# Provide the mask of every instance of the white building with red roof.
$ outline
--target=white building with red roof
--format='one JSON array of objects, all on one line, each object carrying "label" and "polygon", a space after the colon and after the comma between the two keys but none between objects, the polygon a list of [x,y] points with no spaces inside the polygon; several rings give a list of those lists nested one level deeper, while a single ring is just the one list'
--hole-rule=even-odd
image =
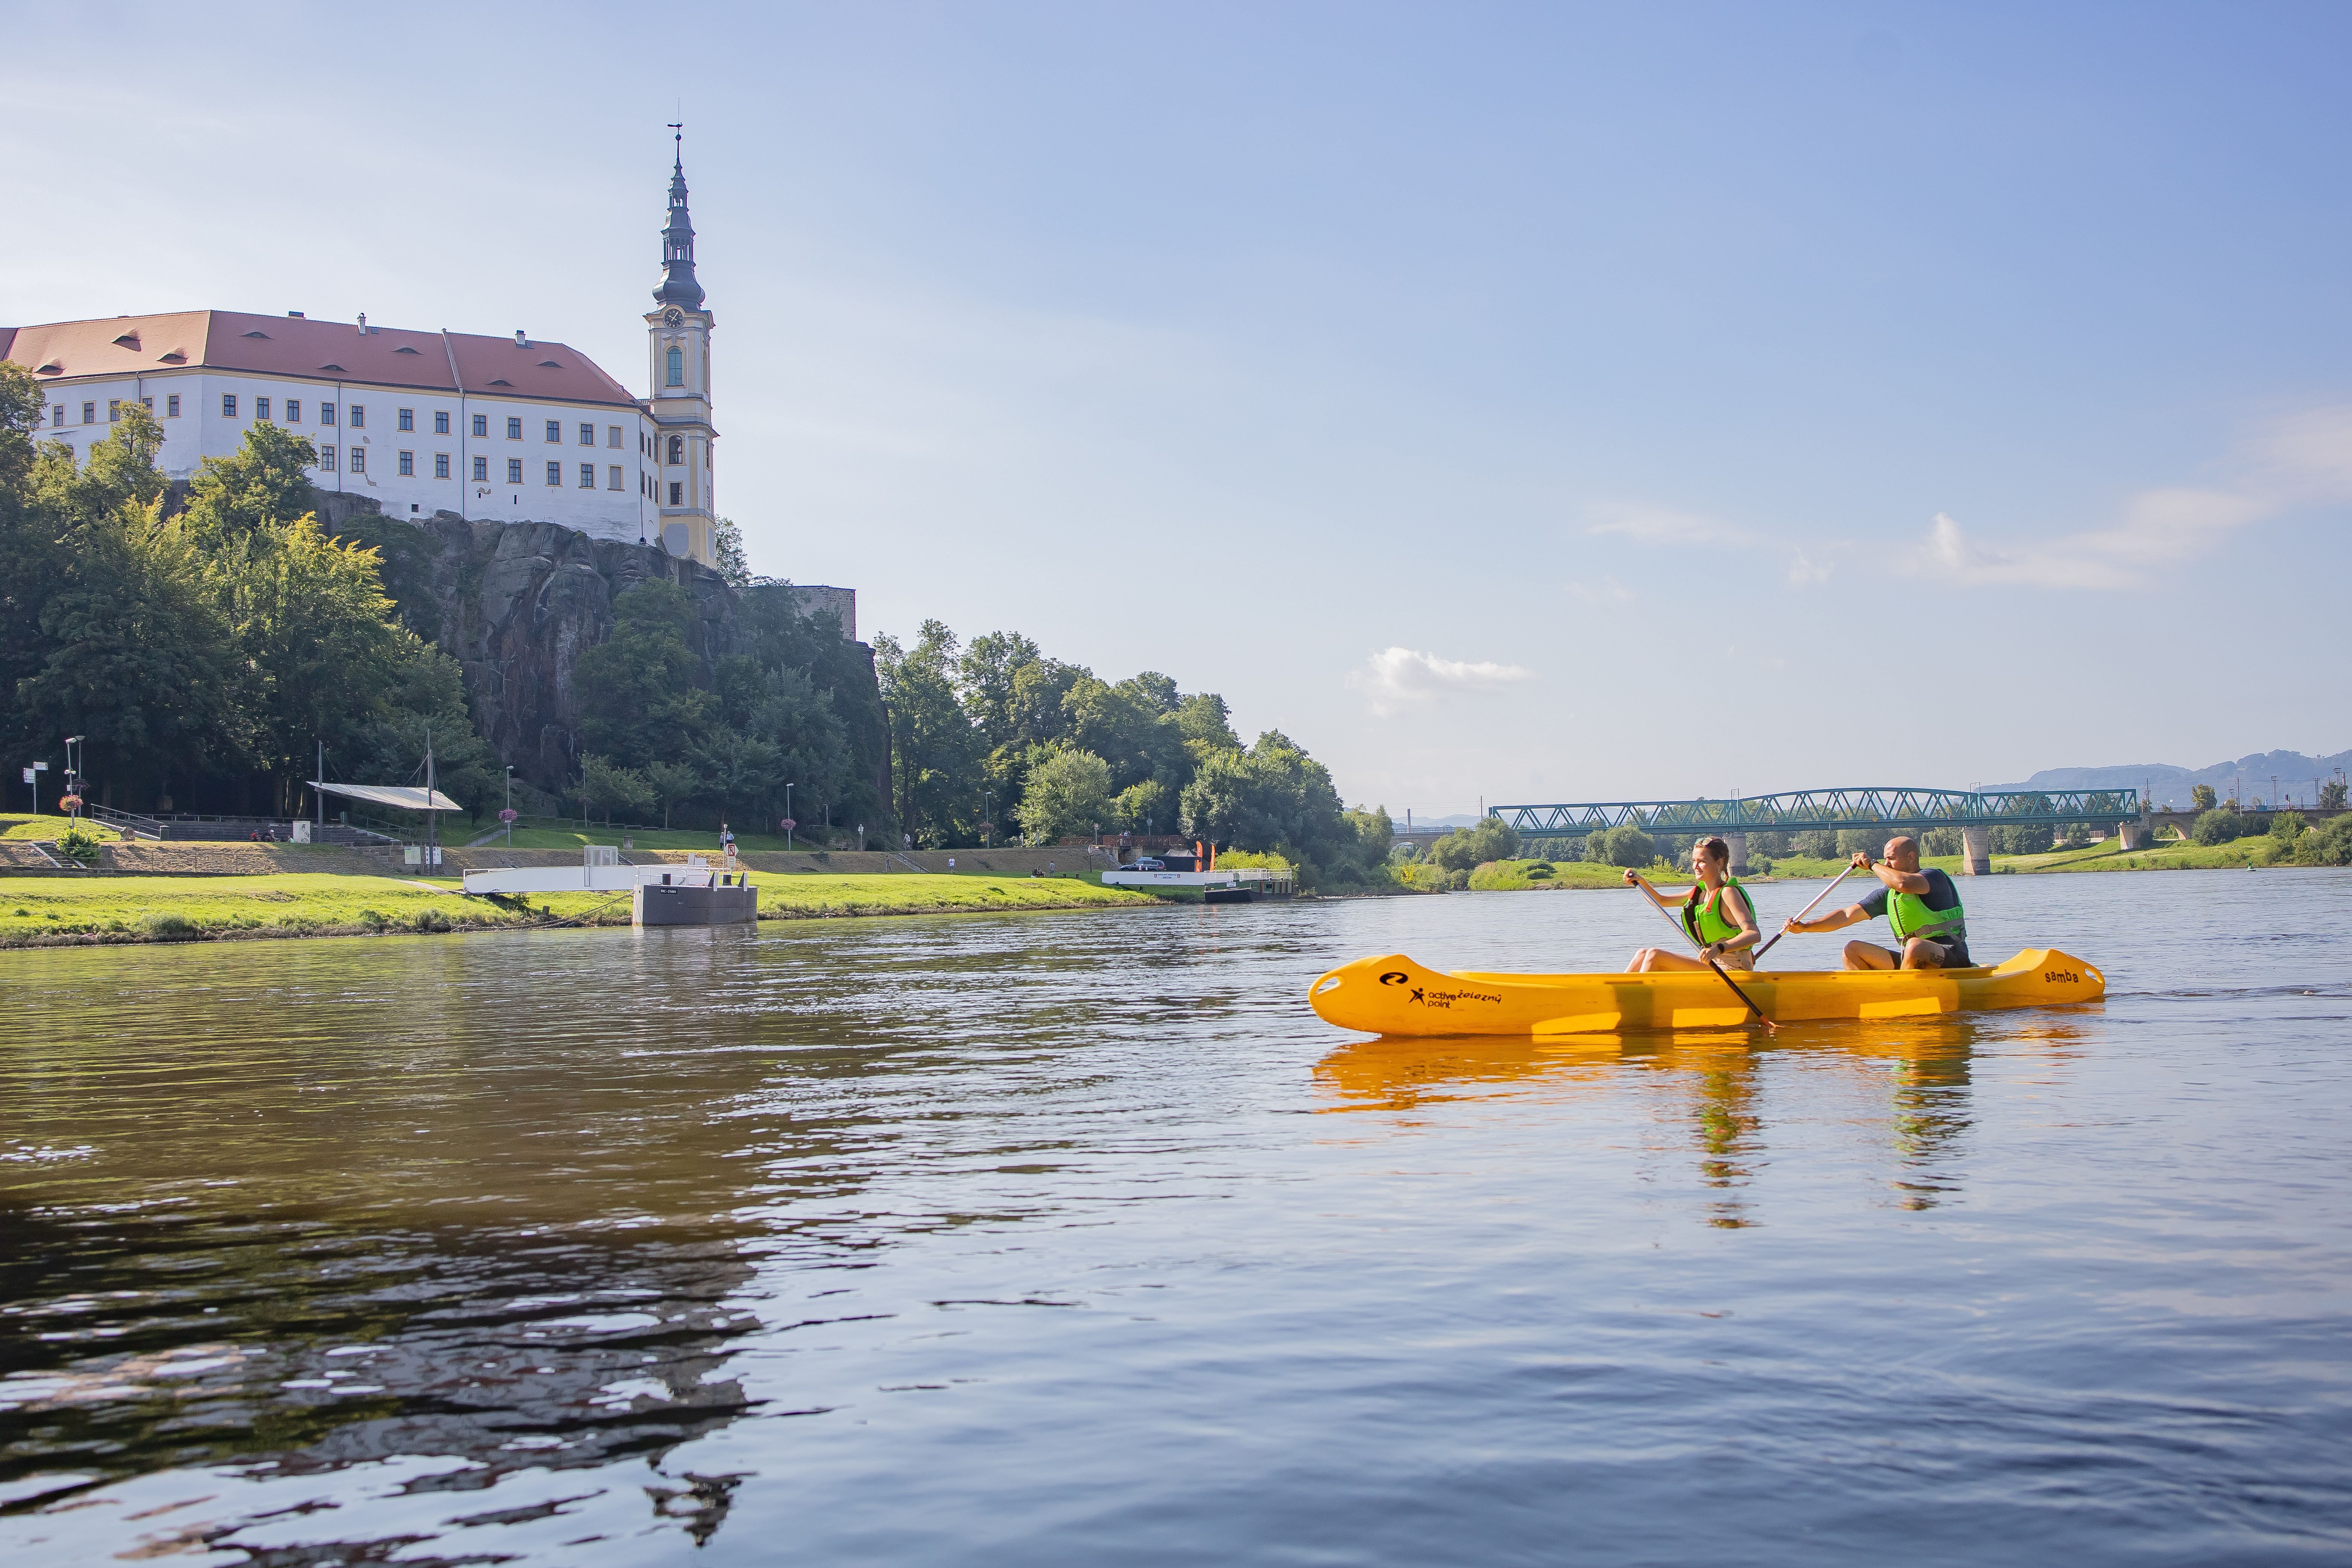
[{"label": "white building with red roof", "polygon": [[219,310],[194,310],[0,329],[0,356],[30,369],[48,398],[39,439],[67,442],[83,460],[126,402],[144,404],[165,431],[159,464],[173,479],[193,478],[204,458],[232,455],[256,423],[269,422],[313,442],[317,488],[375,500],[384,515],[422,519],[445,510],[472,521],[551,521],[604,539],[661,542],[673,553],[715,564],[715,430],[711,422],[709,338],[714,322],[696,278],[682,156],[674,167],[656,310],[647,315],[650,395],[640,399],[583,354],[562,342],[393,327]]}]

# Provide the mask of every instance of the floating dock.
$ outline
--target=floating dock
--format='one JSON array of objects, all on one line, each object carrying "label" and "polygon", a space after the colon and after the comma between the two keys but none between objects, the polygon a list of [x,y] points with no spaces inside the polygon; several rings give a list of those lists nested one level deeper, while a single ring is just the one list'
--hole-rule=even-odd
[{"label": "floating dock", "polygon": [[1227,870],[1183,871],[1106,870],[1101,876],[1104,886],[1200,889],[1205,901],[1213,903],[1246,902],[1292,898],[1296,892],[1295,873],[1287,869],[1249,868]]}]

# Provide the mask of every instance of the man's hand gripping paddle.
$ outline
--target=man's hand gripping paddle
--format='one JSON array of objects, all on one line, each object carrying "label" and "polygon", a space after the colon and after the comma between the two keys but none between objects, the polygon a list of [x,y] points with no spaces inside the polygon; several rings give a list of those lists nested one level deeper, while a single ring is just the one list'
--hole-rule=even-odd
[{"label": "man's hand gripping paddle", "polygon": [[[1645,900],[1696,948],[1703,961],[1748,1008],[1756,1023],[1761,1024],[1769,1036],[1777,1035],[1777,1026],[1729,976],[1713,958],[1706,956],[1705,951],[1687,930],[1661,906],[1647,898],[1645,892]],[[1629,870],[1626,877],[1629,881],[1639,883],[1633,873]]]},{"label": "man's hand gripping paddle", "polygon": [[[1841,884],[1856,868],[1851,862],[1837,878],[1788,923],[1791,924],[1801,922]],[[1759,962],[1782,936],[1790,933],[1785,923],[1782,931],[1776,933],[1757,951],[1756,958]]]}]

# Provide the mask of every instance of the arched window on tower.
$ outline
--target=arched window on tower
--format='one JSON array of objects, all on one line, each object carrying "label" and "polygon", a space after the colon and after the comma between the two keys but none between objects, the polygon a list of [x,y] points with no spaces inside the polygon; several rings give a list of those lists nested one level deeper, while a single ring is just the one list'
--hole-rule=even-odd
[{"label": "arched window on tower", "polygon": [[683,387],[683,355],[681,347],[673,343],[667,349],[667,386]]},{"label": "arched window on tower", "polygon": [[683,436],[673,435],[668,437],[667,463],[674,465],[679,465],[685,462],[685,444]]}]

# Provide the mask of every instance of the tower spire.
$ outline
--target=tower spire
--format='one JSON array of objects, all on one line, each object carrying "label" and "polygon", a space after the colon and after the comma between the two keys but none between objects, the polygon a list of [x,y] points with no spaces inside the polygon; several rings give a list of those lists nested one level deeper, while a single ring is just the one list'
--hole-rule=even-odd
[{"label": "tower spire", "polygon": [[688,190],[682,165],[682,123],[672,121],[675,147],[673,177],[669,186],[667,223],[662,233],[664,276],[652,296],[659,303],[678,305],[690,310],[701,310],[706,295],[696,278],[693,247],[694,234],[688,215]]}]

